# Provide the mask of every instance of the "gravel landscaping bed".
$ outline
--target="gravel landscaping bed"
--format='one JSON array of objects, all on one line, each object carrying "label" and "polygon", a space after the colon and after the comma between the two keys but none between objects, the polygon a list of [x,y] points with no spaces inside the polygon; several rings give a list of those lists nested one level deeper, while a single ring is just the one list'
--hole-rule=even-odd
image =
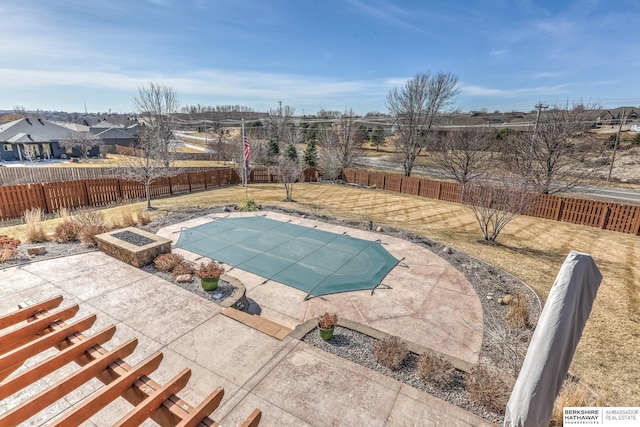
[{"label": "gravel landscaping bed", "polygon": [[489,411],[482,406],[473,402],[464,388],[464,380],[461,374],[457,374],[447,388],[439,387],[424,382],[416,375],[415,371],[419,356],[411,352],[399,369],[394,371],[378,363],[372,354],[376,339],[344,327],[336,326],[333,338],[327,341],[321,339],[316,329],[305,335],[303,341],[321,349],[388,376],[415,388],[421,390],[480,416],[491,422],[501,424],[504,416]]},{"label": "gravel landscaping bed", "polygon": [[153,264],[142,267],[142,270],[155,275],[201,297],[214,302],[220,303],[232,295],[237,288],[228,282],[220,279],[217,289],[211,291],[207,291],[203,289],[200,283],[200,279],[192,275],[192,279],[191,282],[177,282],[172,274],[163,272],[157,271]]}]

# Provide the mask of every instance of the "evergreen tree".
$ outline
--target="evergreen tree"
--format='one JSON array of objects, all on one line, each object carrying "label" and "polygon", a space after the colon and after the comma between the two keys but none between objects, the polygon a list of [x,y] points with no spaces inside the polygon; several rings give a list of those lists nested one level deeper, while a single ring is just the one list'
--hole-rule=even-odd
[{"label": "evergreen tree", "polygon": [[303,154],[303,160],[304,164],[310,167],[316,167],[318,163],[318,152],[317,147],[315,142],[312,138],[307,144]]},{"label": "evergreen tree", "polygon": [[278,142],[275,140],[270,140],[267,146],[267,150],[265,162],[267,165],[271,165],[275,164],[277,158],[279,157],[280,153],[280,148]]},{"label": "evergreen tree", "polygon": [[371,144],[376,147],[376,151],[378,151],[380,145],[384,145],[384,129],[379,125],[373,129],[371,136]]},{"label": "evergreen tree", "polygon": [[284,154],[285,157],[290,160],[297,161],[298,159],[298,154],[296,148],[293,144],[289,144],[286,148]]}]

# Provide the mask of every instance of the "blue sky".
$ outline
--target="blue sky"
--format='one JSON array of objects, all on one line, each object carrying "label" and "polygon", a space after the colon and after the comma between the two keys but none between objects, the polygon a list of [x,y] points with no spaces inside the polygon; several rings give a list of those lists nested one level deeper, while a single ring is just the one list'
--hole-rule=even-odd
[{"label": "blue sky", "polygon": [[263,112],[281,103],[294,107],[297,114],[314,113],[320,109],[386,112],[385,99],[390,89],[418,73],[444,71],[458,75],[460,92],[454,106],[462,110],[530,111],[537,101],[553,103],[582,99],[607,106],[640,105],[640,40],[637,30],[640,20],[640,0],[596,1],[587,0],[567,1],[488,0],[476,1],[280,0],[0,0],[0,109],[12,109],[16,104],[31,109],[78,111],[87,110],[129,112],[138,87],[151,81],[172,85],[183,104],[221,105],[237,103]]}]

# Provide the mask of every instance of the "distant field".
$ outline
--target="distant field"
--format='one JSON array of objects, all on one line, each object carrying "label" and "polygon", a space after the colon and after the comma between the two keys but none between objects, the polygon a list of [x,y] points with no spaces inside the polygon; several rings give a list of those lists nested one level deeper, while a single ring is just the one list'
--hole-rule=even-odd
[{"label": "distant field", "polygon": [[[284,189],[274,183],[249,186],[248,194],[259,204],[281,205],[300,210],[362,220],[405,229],[433,239],[488,262],[513,274],[526,282],[545,298],[561,265],[569,251],[574,250],[590,253],[594,258],[604,277],[591,315],[572,365],[572,370],[582,378],[609,391],[609,404],[616,406],[640,406],[640,365],[637,361],[637,350],[640,346],[640,256],[640,239],[636,236],[605,231],[593,228],[527,217],[519,217],[506,227],[499,239],[500,245],[490,246],[478,242],[480,234],[471,212],[461,205],[377,190],[365,190],[345,186],[310,184],[295,184],[293,196],[297,203],[283,203]],[[239,185],[220,189],[152,201],[159,210],[152,215],[164,215],[180,210],[224,203],[240,203],[245,198],[245,190]],[[140,209],[141,203],[103,210],[107,216],[117,216],[124,210]],[[22,238],[23,226],[0,228],[0,233]],[[57,221],[50,221],[47,227],[51,231]]]}]

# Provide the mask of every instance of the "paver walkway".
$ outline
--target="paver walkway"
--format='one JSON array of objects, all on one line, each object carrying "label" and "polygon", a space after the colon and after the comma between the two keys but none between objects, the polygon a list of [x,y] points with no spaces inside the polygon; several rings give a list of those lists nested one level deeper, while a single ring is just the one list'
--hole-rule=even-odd
[{"label": "paver walkway", "polygon": [[[225,387],[223,405],[215,413],[222,425],[238,425],[256,406],[263,410],[262,426],[490,426],[484,420],[455,406],[375,372],[291,338],[276,339],[221,314],[221,307],[167,282],[99,252],[93,252],[0,270],[0,313],[12,312],[20,302],[40,300],[62,294],[66,305],[80,303],[79,317],[96,312],[98,320],[88,335],[113,323],[118,330],[109,344],[115,346],[135,336],[140,340],[136,352],[126,361],[134,365],[158,350],[164,352],[164,361],[151,377],[162,384],[187,366],[193,370],[191,380],[179,396],[190,402],[199,402],[216,386]],[[406,265],[385,280],[393,289],[377,289],[373,296],[366,292],[359,296],[344,294],[304,302],[300,292],[272,281],[261,285],[261,279],[234,269],[230,272],[248,285],[248,295],[262,306],[264,317],[282,324],[300,322],[327,308],[334,308],[346,317],[382,328],[386,321],[398,330],[398,334],[447,348],[447,342],[474,354],[476,345],[459,346],[461,325],[482,323],[465,282],[434,256],[418,251],[404,241],[379,236],[395,256],[406,256]],[[95,380],[30,419],[28,425],[43,425],[102,386]],[[86,425],[106,426],[118,418],[128,403],[118,400],[94,416]],[[12,396],[0,402],[1,413],[25,396]],[[34,388],[52,384],[60,377],[52,374]],[[457,299],[467,296],[469,306],[457,306]],[[351,235],[364,238],[372,234],[350,230]],[[440,323],[439,316],[446,314],[453,319]],[[482,334],[470,327],[469,339],[476,339],[472,332]],[[27,360],[24,367],[32,366],[35,361]],[[437,298],[439,288],[447,292]],[[427,325],[432,329],[416,330]]]}]

